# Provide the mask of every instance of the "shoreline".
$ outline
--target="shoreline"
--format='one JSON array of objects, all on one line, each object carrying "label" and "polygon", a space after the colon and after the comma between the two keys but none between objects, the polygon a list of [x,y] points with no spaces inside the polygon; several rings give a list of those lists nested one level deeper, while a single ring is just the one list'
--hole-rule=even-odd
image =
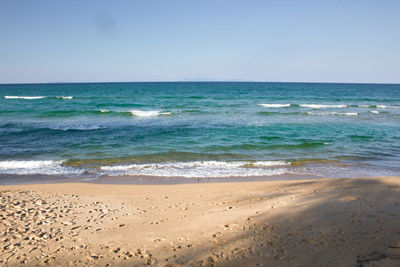
[{"label": "shoreline", "polygon": [[180,184],[150,184],[145,185],[131,184],[70,183],[0,185],[1,212],[0,230],[3,234],[1,238],[0,264],[19,265],[27,264],[32,266],[53,265],[134,266],[143,265],[166,266],[334,266],[355,266],[365,264],[380,264],[384,266],[394,266],[399,263],[400,233],[397,228],[400,217],[400,177],[383,177],[379,178],[332,178],[271,181],[223,182]]},{"label": "shoreline", "polygon": [[190,184],[223,183],[232,183],[272,181],[293,181],[331,179],[355,179],[364,178],[368,179],[375,178],[396,177],[394,176],[379,176],[357,177],[328,177],[306,174],[289,174],[265,176],[241,176],[219,177],[204,177],[198,178],[190,177],[140,176],[127,175],[125,176],[108,176],[106,175],[98,177],[69,177],[45,175],[35,174],[37,175],[10,175],[0,174],[0,186],[26,185],[33,184],[62,184],[79,183],[102,184],[138,185],[167,185]]}]

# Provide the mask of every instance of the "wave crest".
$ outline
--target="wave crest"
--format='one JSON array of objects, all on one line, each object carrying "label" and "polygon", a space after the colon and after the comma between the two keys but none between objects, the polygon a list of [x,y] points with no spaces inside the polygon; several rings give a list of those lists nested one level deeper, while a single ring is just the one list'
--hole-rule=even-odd
[{"label": "wave crest", "polygon": [[336,105],[320,104],[300,104],[301,107],[313,108],[314,109],[331,108],[343,108],[348,106],[346,105]]},{"label": "wave crest", "polygon": [[169,112],[164,112],[156,110],[147,111],[139,110],[131,110],[129,111],[132,115],[142,117],[147,117],[163,115],[171,115],[171,113]]},{"label": "wave crest", "polygon": [[289,107],[292,105],[290,104],[259,104],[260,106],[272,108],[278,108],[285,107]]},{"label": "wave crest", "polygon": [[278,168],[291,164],[284,161],[256,161],[252,162],[240,161],[234,162],[212,161],[197,161],[193,162],[156,163],[144,164],[121,165],[117,166],[103,166],[99,168],[104,172],[103,175],[109,175],[113,176],[117,175],[128,176],[147,176],[170,177],[183,177],[190,178],[197,177],[201,178],[210,177],[237,177],[260,176],[265,176],[280,175],[286,172],[286,168]]},{"label": "wave crest", "polygon": [[345,113],[335,112],[323,113],[307,112],[308,115],[315,115],[322,116],[331,115],[335,115],[352,116],[358,116],[358,113],[356,112],[349,112]]},{"label": "wave crest", "polygon": [[46,98],[46,96],[4,96],[5,99],[28,99],[26,100],[41,99]]},{"label": "wave crest", "polygon": [[81,169],[74,168],[65,166],[62,165],[63,161],[61,160],[57,161],[51,160],[29,160],[25,161],[21,160],[11,160],[9,161],[0,161],[0,174],[5,174],[28,175],[38,174],[49,175],[66,175],[70,176],[77,175],[82,175],[85,171]]}]

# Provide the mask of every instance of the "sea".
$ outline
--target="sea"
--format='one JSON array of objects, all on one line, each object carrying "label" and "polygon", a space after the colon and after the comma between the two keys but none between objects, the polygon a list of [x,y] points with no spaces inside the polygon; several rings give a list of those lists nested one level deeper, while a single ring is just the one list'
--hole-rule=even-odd
[{"label": "sea", "polygon": [[222,179],[240,180],[263,179],[267,180],[284,179],[336,177],[341,178],[387,176],[400,176],[400,84],[292,83],[233,82],[136,82],[132,83],[71,83],[39,84],[0,84],[0,184],[17,183],[23,181],[52,179],[94,181],[107,177],[110,181],[123,177],[125,181],[142,181],[149,178],[160,182],[177,178],[184,179]]}]

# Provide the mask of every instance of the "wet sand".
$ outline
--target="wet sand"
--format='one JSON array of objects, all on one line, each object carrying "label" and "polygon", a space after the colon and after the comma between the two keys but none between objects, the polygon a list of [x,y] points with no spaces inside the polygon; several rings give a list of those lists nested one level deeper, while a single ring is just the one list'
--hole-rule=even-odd
[{"label": "wet sand", "polygon": [[400,177],[377,178],[298,180],[225,183],[202,183],[159,185],[134,185],[78,183],[36,184],[0,186],[0,264],[5,265],[118,266],[152,265],[157,266],[373,266],[400,266]]}]

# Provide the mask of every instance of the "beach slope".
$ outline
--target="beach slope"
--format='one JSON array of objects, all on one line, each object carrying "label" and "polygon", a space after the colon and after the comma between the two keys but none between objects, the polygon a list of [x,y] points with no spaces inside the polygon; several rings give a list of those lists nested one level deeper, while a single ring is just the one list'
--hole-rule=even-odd
[{"label": "beach slope", "polygon": [[132,266],[141,265],[170,266],[334,266],[400,266],[400,177],[386,177],[381,178],[335,179],[222,183],[159,185],[118,185],[83,183],[0,186],[0,232],[1,238],[0,265],[55,265]]}]

